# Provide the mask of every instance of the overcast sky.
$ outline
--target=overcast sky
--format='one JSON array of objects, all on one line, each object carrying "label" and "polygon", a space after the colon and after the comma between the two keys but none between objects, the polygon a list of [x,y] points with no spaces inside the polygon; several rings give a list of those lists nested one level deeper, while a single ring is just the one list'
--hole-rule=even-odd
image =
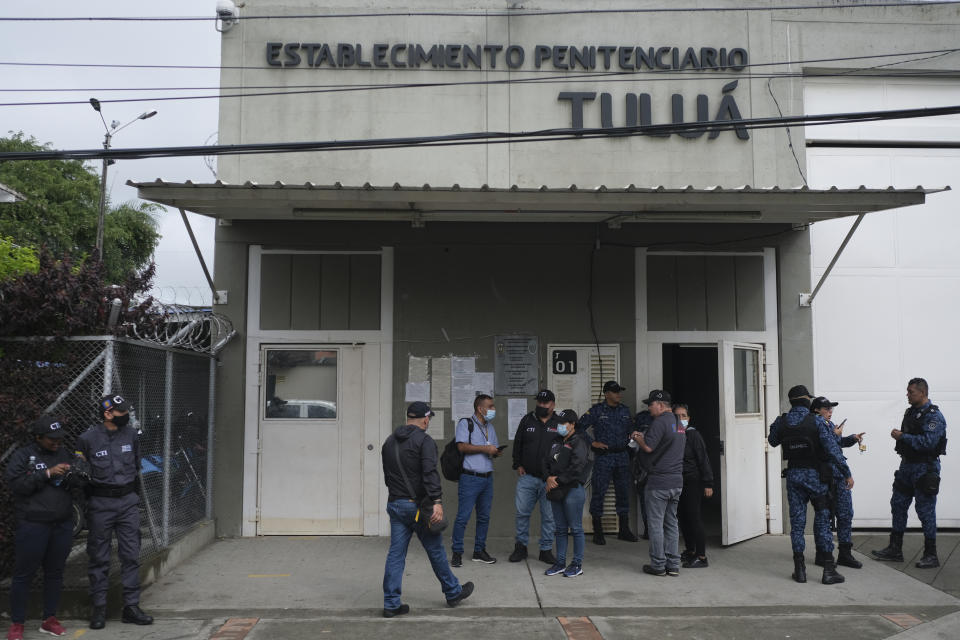
[{"label": "overcast sky", "polygon": [[[60,149],[85,149],[102,147],[105,131],[99,117],[87,102],[92,96],[102,101],[120,98],[147,98],[191,93],[180,90],[148,92],[108,91],[115,88],[217,87],[220,75],[216,69],[197,70],[81,68],[61,67],[19,67],[0,65],[0,103],[79,101],[83,104],[50,106],[0,107],[0,135],[19,131]],[[220,60],[220,37],[211,22],[0,22],[0,62],[218,65]],[[124,124],[146,111],[158,110],[157,116],[133,123],[115,136],[112,148],[207,144],[216,140],[218,105],[215,99],[104,104],[102,110],[108,124],[115,119]],[[210,304],[211,294],[177,210],[168,210],[160,216],[161,241],[155,255],[158,268],[155,293],[166,302]],[[213,16],[216,0],[170,0],[151,2],[124,0],[48,0],[29,2],[0,1],[0,16]],[[214,181],[214,177],[202,158],[171,158],[167,159],[122,160],[111,166],[108,175],[109,196],[114,203],[136,199],[136,191],[124,184],[128,180]],[[214,224],[208,218],[189,214],[208,265],[212,266]],[[12,92],[8,89],[57,89],[53,91]]]}]

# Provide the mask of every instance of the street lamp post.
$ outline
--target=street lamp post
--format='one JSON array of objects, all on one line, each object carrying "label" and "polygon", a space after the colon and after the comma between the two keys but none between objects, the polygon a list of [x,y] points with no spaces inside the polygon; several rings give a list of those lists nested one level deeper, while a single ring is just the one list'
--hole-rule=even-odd
[{"label": "street lamp post", "polygon": [[[102,161],[101,183],[96,243],[95,247],[100,261],[102,262],[103,258],[107,175],[109,165],[115,162],[105,157]],[[100,102],[95,98],[91,98],[90,103],[93,108],[100,116],[105,128],[105,135],[103,144],[104,150],[109,150],[113,136],[121,130],[139,120],[145,120],[158,114],[156,110],[142,113],[136,118],[121,126],[119,122],[115,120],[108,126],[102,114]]]}]

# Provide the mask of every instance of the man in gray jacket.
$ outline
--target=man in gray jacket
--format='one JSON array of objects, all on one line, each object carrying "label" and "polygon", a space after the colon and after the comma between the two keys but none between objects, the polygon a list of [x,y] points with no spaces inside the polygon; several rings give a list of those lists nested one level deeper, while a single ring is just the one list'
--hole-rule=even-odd
[{"label": "man in gray jacket", "polygon": [[648,478],[644,490],[649,530],[649,549],[651,564],[642,566],[644,573],[657,576],[679,576],[680,559],[678,547],[679,531],[677,520],[677,508],[683,485],[683,460],[685,445],[685,436],[678,427],[679,421],[672,411],[670,394],[662,390],[653,390],[643,402],[649,406],[649,411],[654,420],[645,433],[635,432],[630,437],[639,445],[641,462],[648,472]]}]

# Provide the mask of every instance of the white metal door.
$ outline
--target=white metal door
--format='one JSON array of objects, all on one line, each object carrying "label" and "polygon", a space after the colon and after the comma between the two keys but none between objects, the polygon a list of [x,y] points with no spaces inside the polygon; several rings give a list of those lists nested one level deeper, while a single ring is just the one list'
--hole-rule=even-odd
[{"label": "white metal door", "polygon": [[258,535],[362,534],[362,429],[363,421],[362,348],[342,345],[316,345],[296,346],[279,345],[261,347],[260,438],[258,509]]},{"label": "white metal door", "polygon": [[722,441],[721,470],[722,545],[729,545],[767,533],[764,386],[764,346],[757,344],[744,344],[722,341],[718,345],[719,361],[721,437]]}]

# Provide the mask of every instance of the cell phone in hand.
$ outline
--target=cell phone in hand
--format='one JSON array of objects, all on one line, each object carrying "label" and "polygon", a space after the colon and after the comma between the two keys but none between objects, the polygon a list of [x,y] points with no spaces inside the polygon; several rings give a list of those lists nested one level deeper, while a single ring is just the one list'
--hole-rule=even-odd
[{"label": "cell phone in hand", "polygon": [[502,451],[506,449],[508,445],[501,445],[497,447],[498,451]]}]

